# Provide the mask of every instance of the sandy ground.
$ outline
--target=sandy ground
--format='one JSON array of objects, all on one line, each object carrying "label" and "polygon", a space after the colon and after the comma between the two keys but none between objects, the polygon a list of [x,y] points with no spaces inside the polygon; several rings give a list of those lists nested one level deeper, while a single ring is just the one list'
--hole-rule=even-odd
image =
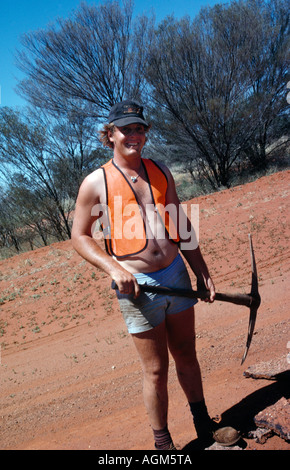
[{"label": "sandy ground", "polygon": [[[142,377],[138,358],[120,313],[108,276],[86,263],[73,251],[70,240],[14,257],[0,263],[0,341],[1,345],[0,370],[0,449],[5,450],[58,450],[154,450],[151,430],[143,403],[142,390]],[[286,171],[259,179],[255,182],[196,199],[191,202],[200,204],[200,244],[219,292],[249,292],[251,279],[248,233],[252,234],[259,278],[259,288],[262,300],[251,347],[245,363],[240,366],[246,340],[249,312],[249,308],[218,302],[211,305],[201,302],[196,306],[197,349],[202,372],[206,400],[211,416],[220,416],[222,424],[232,424],[246,436],[247,431],[255,428],[253,416],[285,394],[283,387],[278,382],[246,378],[243,373],[251,365],[286,355],[289,338],[289,194],[290,172]],[[171,360],[169,379],[169,428],[176,444],[186,452],[196,449],[196,436],[186,399],[176,379],[174,365]],[[289,443],[274,435],[263,445],[245,437],[241,448],[248,450],[289,449]]]}]

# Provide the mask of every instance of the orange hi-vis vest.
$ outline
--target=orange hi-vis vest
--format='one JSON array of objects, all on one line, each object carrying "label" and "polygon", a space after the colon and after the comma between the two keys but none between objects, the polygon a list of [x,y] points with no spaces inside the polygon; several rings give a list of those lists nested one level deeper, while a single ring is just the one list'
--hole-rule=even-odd
[{"label": "orange hi-vis vest", "polygon": [[[102,166],[104,173],[106,192],[106,215],[101,222],[107,253],[120,259],[130,256],[136,255],[145,250],[148,244],[148,240],[146,230],[146,222],[142,214],[142,208],[138,203],[137,196],[129,180],[112,159]],[[176,228],[176,222],[174,223],[166,207],[166,192],[168,184],[167,177],[157,163],[150,159],[141,159],[150,190],[154,208],[163,223],[165,237],[177,244],[180,240]]]}]

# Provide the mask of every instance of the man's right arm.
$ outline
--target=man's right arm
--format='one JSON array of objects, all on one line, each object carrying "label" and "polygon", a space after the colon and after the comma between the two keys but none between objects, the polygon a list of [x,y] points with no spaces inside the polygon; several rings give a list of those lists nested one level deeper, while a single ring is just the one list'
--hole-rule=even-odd
[{"label": "man's right arm", "polygon": [[134,293],[137,297],[140,292],[138,284],[134,276],[126,270],[114,259],[105,252],[96,242],[92,236],[92,228],[98,217],[93,215],[93,208],[100,203],[100,194],[97,193],[100,186],[102,175],[98,170],[87,177],[82,184],[80,188],[77,200],[71,238],[73,246],[80,256],[86,260],[91,264],[107,273],[116,283],[121,293],[129,294]]}]

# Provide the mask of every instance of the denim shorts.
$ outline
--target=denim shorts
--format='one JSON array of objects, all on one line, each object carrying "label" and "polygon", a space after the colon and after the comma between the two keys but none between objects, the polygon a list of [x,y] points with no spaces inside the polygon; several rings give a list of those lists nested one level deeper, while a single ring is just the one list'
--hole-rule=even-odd
[{"label": "denim shorts", "polygon": [[[142,292],[138,298],[134,299],[133,295],[128,295],[122,294],[117,290],[117,295],[121,311],[128,329],[128,333],[134,334],[147,331],[161,324],[165,319],[166,315],[177,314],[191,307],[197,303],[197,299],[192,299],[183,297],[151,293]],[[179,253],[171,264],[167,267],[158,271],[150,273],[138,273],[134,275],[139,284],[145,284],[157,286],[174,287],[192,289],[190,278],[182,258]]]}]

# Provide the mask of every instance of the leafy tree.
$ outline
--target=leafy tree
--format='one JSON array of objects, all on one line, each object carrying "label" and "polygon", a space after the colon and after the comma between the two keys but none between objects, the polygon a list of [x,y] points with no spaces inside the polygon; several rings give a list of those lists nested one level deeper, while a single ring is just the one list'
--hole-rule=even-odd
[{"label": "leafy tree", "polygon": [[[254,167],[259,169],[267,167],[267,147],[282,136],[289,136],[289,125],[287,118],[289,111],[286,98],[286,91],[289,74],[290,27],[289,2],[284,0],[274,0],[270,2],[255,1],[247,9],[247,31],[248,51],[241,60],[248,73],[251,87],[248,105],[256,126],[249,143],[244,150],[244,155]],[[284,150],[287,142],[284,138],[283,144]],[[273,146],[274,151],[277,146]]]},{"label": "leafy tree", "polygon": [[264,168],[267,164],[269,145],[290,131],[287,127],[287,91],[289,56],[289,23],[288,0],[242,0],[203,9],[195,19],[168,17],[155,28],[154,18],[144,16],[133,19],[133,4],[131,0],[125,0],[122,4],[114,0],[94,7],[83,3],[70,18],[59,20],[45,29],[26,34],[23,38],[23,49],[17,53],[19,65],[26,74],[26,79],[19,84],[19,91],[36,110],[28,118],[7,110],[1,112],[3,163],[5,154],[13,168],[31,183],[31,193],[46,205],[44,213],[54,219],[54,213],[61,218],[53,222],[60,237],[70,235],[69,218],[80,183],[87,173],[101,164],[108,154],[99,148],[96,138],[97,123],[104,120],[112,104],[127,97],[143,100],[149,105],[153,126],[147,152],[179,162],[192,174],[200,173],[214,188],[231,184],[232,175],[239,169],[250,164],[256,168]]},{"label": "leafy tree", "polygon": [[96,168],[103,162],[104,154],[96,148],[97,144],[96,128],[88,117],[72,114],[66,120],[61,115],[58,120],[49,118],[43,113],[37,115],[31,111],[26,115],[3,107],[0,111],[0,157],[2,178],[6,181],[6,185],[11,214],[14,214],[13,223],[17,218],[17,226],[26,227],[38,232],[45,245],[51,236],[62,241],[70,236],[71,226],[70,215],[74,207],[79,187],[86,174],[92,170],[94,164]]},{"label": "leafy tree", "polygon": [[112,105],[126,97],[136,98],[140,99],[145,87],[144,74],[153,19],[149,19],[145,16],[132,21],[133,3],[129,0],[125,0],[121,6],[118,2],[107,2],[98,6],[92,6],[82,3],[80,7],[70,19],[59,19],[57,23],[42,30],[25,34],[22,40],[23,49],[18,54],[18,62],[21,69],[25,72],[27,77],[19,86],[19,91],[32,105],[52,111],[65,112],[69,109],[76,108],[76,104],[81,100],[91,105],[86,107],[86,112],[98,119],[104,119]]},{"label": "leafy tree", "polygon": [[[191,159],[193,164],[210,182],[213,188],[229,184],[235,166],[244,159],[250,157],[250,150],[259,149],[258,160],[266,165],[266,147],[274,128],[274,124],[287,107],[285,92],[287,80],[286,71],[288,62],[287,49],[289,45],[289,14],[284,0],[278,0],[272,3],[261,0],[233,2],[229,5],[217,5],[213,8],[204,9],[193,21],[186,17],[178,21],[170,16],[159,25],[152,45],[148,71],[148,79],[151,86],[155,104],[152,111],[156,113],[158,124],[163,108],[165,119],[160,125],[160,130],[168,143],[179,142],[184,150],[184,159],[187,163]],[[164,123],[168,130],[164,132]]]}]

